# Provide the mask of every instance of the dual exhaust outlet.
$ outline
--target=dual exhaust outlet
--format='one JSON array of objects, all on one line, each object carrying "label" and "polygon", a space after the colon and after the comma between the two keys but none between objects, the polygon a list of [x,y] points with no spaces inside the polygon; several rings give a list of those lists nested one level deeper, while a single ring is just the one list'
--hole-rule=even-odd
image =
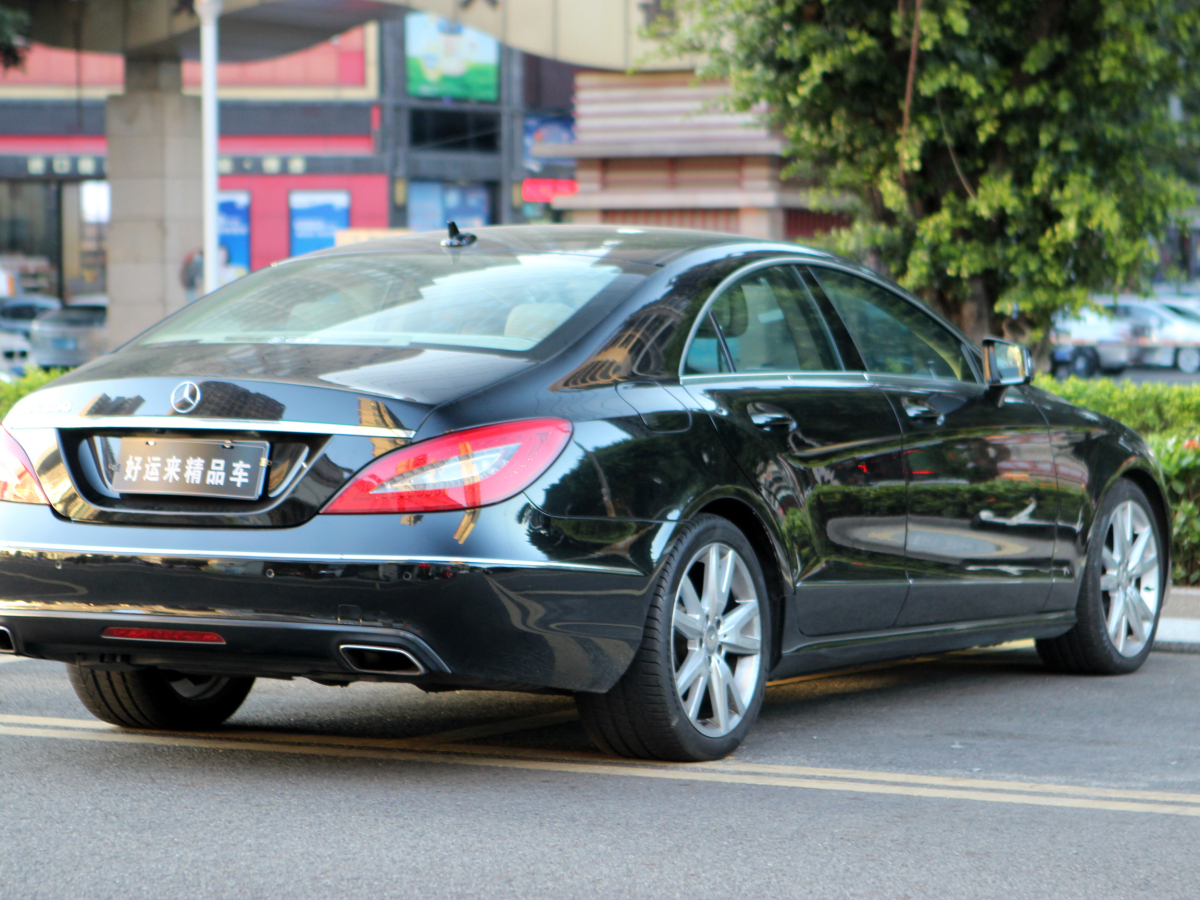
[{"label": "dual exhaust outlet", "polygon": [[15,654],[16,650],[15,642],[11,631],[6,627],[0,625],[0,653],[9,654]]},{"label": "dual exhaust outlet", "polygon": [[415,656],[408,651],[397,647],[355,644],[342,644],[340,648],[342,656],[351,667],[359,672],[374,674],[413,676],[425,674],[426,669]]}]

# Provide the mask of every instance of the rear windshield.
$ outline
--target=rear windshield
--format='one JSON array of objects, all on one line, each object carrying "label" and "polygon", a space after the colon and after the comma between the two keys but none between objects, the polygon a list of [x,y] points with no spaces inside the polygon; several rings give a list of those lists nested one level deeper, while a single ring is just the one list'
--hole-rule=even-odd
[{"label": "rear windshield", "polygon": [[505,351],[542,357],[596,321],[644,279],[647,267],[588,257],[538,253],[504,254],[440,252],[342,255],[303,259],[264,269],[236,281],[178,313],[137,340],[139,347],[173,342],[390,346],[432,345]]},{"label": "rear windshield", "polygon": [[103,325],[106,318],[107,309],[103,307],[68,307],[44,314],[40,317],[40,321],[50,324],[69,326],[82,326],[86,327]]}]

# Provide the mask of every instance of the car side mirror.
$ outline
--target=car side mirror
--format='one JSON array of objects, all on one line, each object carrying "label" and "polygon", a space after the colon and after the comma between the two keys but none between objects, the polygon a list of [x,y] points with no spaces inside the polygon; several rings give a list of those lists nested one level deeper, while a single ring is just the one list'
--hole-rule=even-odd
[{"label": "car side mirror", "polygon": [[1032,380],[1034,366],[1032,357],[1028,349],[1020,345],[992,338],[985,338],[982,344],[984,356],[984,381],[990,387],[1002,387],[1027,384]]}]

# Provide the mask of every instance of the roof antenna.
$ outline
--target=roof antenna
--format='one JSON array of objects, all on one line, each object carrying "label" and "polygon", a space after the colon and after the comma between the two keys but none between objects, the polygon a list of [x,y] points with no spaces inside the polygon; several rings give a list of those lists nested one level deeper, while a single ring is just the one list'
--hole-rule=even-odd
[{"label": "roof antenna", "polygon": [[459,248],[467,246],[475,242],[477,238],[475,234],[460,231],[454,221],[447,222],[449,236],[441,241],[441,246],[445,248]]}]

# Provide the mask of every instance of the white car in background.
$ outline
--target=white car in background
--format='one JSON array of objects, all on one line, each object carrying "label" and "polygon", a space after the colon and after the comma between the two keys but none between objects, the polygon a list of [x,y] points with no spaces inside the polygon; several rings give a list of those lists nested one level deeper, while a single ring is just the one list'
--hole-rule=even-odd
[{"label": "white car in background", "polygon": [[1130,322],[1116,320],[1111,312],[1087,309],[1074,316],[1057,319],[1054,326],[1052,364],[1056,378],[1071,375],[1086,378],[1099,372],[1118,373],[1133,363],[1136,347],[1135,329]]},{"label": "white car in background", "polygon": [[1174,367],[1187,374],[1200,373],[1200,309],[1193,302],[1185,303],[1177,299],[1160,296],[1150,299],[1128,296],[1118,297],[1114,310],[1114,321],[1129,323],[1136,342],[1133,361],[1138,365]]}]

